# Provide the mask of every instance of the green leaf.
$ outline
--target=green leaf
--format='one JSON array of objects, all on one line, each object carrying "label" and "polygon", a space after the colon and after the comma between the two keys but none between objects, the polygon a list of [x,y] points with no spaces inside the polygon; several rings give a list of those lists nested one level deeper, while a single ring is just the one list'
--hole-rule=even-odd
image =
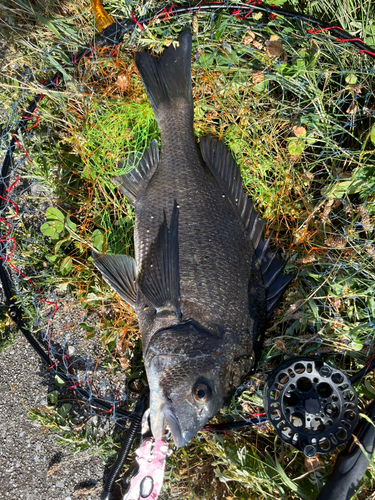
[{"label": "green leaf", "polygon": [[47,220],[52,221],[56,220],[59,221],[64,221],[65,217],[63,213],[58,209],[53,207],[49,207],[46,212],[46,216]]},{"label": "green leaf", "polygon": [[40,228],[43,235],[46,236],[53,238],[55,238],[55,239],[59,237],[59,233],[54,226],[50,225],[49,223],[45,223]]},{"label": "green leaf", "polygon": [[[276,468],[276,469],[285,485],[300,496],[300,497],[304,499],[309,500],[310,496],[303,490],[299,487],[299,485],[292,481],[288,476],[281,465],[280,464],[276,456],[274,461]],[[271,456],[270,456],[267,451],[267,454],[271,460],[272,460]]]},{"label": "green leaf", "polygon": [[88,333],[91,333],[95,331],[95,327],[91,326],[87,325],[89,324],[84,323],[80,323],[80,325],[78,325],[85,329]]},{"label": "green leaf", "polygon": [[66,276],[72,269],[72,259],[70,256],[66,256],[61,263],[60,267],[60,271],[63,276]]},{"label": "green leaf", "polygon": [[60,40],[64,39],[64,37],[62,35],[56,28],[51,21],[40,15],[34,10],[34,13],[38,20],[43,24],[49,28]]},{"label": "green leaf", "polygon": [[319,312],[318,308],[314,300],[309,298],[308,303],[310,307],[314,317],[318,323],[320,323]]},{"label": "green leaf", "polygon": [[93,231],[92,236],[92,243],[95,249],[101,252],[103,250],[104,240],[105,240],[104,235],[99,229],[97,229]]},{"label": "green leaf", "polygon": [[105,343],[106,347],[106,348],[108,352],[112,352],[115,349],[117,341],[116,339],[111,339]]},{"label": "green leaf", "polygon": [[350,85],[355,85],[357,82],[357,76],[354,74],[348,74],[345,78],[345,82]]},{"label": "green leaf", "polygon": [[301,326],[301,324],[299,320],[296,320],[288,327],[285,333],[286,336],[291,335],[292,335],[300,330]]},{"label": "green leaf", "polygon": [[370,132],[370,138],[371,142],[375,145],[375,124],[373,124],[373,125]]},{"label": "green leaf", "polygon": [[61,259],[62,258],[58,255],[47,255],[46,257],[49,262],[55,263]]},{"label": "green leaf", "polygon": [[364,383],[366,389],[373,399],[374,397],[375,399],[375,391],[373,387],[371,386],[370,382],[366,379]]},{"label": "green leaf", "polygon": [[51,405],[55,406],[57,404],[58,398],[58,392],[59,391],[55,390],[46,395]]},{"label": "green leaf", "polygon": [[55,245],[54,250],[57,253],[60,249],[63,244],[68,242],[72,239],[71,238],[69,234],[68,236],[62,239]]},{"label": "green leaf", "polygon": [[58,70],[64,77],[66,81],[70,81],[71,79],[71,77],[69,75],[59,63],[48,53],[47,52],[47,57],[49,60],[52,66]]},{"label": "green leaf", "polygon": [[221,14],[220,13],[215,24],[216,31],[214,33],[214,39],[218,41],[219,41],[222,35],[225,30],[226,24],[227,23],[223,22],[223,15]]},{"label": "green leaf", "polygon": [[54,381],[54,385],[59,388],[65,386],[65,382],[57,375],[55,375]]},{"label": "green leaf", "polygon": [[314,133],[310,133],[305,139],[305,141],[307,145],[311,145],[315,143],[316,141],[316,137],[315,139]]},{"label": "green leaf", "polygon": [[344,195],[349,194],[355,194],[360,192],[363,188],[363,181],[360,179],[353,179],[355,180],[350,180],[339,182],[330,187],[324,188],[321,193],[326,196],[330,199],[341,199]]},{"label": "green leaf", "polygon": [[65,403],[57,410],[58,414],[63,418],[66,419],[66,418],[69,413],[72,406],[70,403]]},{"label": "green leaf", "polygon": [[69,216],[67,216],[65,222],[66,226],[73,231],[76,231],[77,225],[75,223],[71,221]]},{"label": "green leaf", "polygon": [[207,50],[200,55],[199,60],[199,64],[205,67],[207,67],[213,64],[215,56],[215,54],[211,51],[207,49]]},{"label": "green leaf", "polygon": [[362,350],[363,346],[363,344],[359,342],[353,341],[350,344],[350,348],[354,349],[353,350],[358,352]]},{"label": "green leaf", "polygon": [[268,85],[268,81],[265,79],[263,80],[255,85],[256,86],[252,87],[252,91],[256,93],[262,93],[267,91]]},{"label": "green leaf", "polygon": [[289,154],[293,156],[297,155],[301,155],[304,150],[305,146],[303,139],[297,138],[293,138],[289,140],[288,148]]}]

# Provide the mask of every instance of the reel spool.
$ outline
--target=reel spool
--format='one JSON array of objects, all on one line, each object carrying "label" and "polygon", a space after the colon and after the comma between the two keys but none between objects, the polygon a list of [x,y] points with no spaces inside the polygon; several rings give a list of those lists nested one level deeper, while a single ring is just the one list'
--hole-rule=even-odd
[{"label": "reel spool", "polygon": [[275,368],[267,380],[264,390],[264,406],[268,417],[282,441],[293,446],[310,458],[317,453],[328,453],[349,440],[359,420],[358,403],[357,395],[346,375],[317,358],[309,357],[296,357],[285,361]]}]

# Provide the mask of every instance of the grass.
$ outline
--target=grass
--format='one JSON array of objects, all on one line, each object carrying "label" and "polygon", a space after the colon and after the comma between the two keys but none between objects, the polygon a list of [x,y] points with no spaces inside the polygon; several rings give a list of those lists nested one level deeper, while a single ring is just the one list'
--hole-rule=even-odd
[{"label": "grass", "polygon": [[[288,271],[299,273],[272,318],[258,371],[217,419],[237,418],[262,409],[262,390],[265,377],[284,357],[318,353],[350,376],[373,354],[375,311],[374,291],[375,145],[373,60],[349,45],[333,41],[326,33],[306,36],[308,27],[293,19],[266,23],[266,17],[255,14],[248,25],[224,12],[213,15],[199,15],[194,22],[198,29],[193,58],[194,125],[197,138],[212,132],[227,144],[239,164],[246,189],[266,223],[266,229],[283,255],[289,256]],[[51,90],[40,105],[40,126],[21,137],[33,162],[21,172],[40,185],[39,202],[33,205],[32,197],[25,196],[22,207],[32,207],[32,218],[24,213],[15,220],[14,232],[17,242],[17,264],[46,291],[69,292],[69,301],[91,311],[106,310],[95,325],[83,323],[87,340],[99,334],[102,348],[98,358],[105,370],[109,386],[113,377],[143,376],[138,329],[134,315],[105,284],[91,264],[91,250],[133,254],[133,210],[119,195],[111,179],[125,170],[127,154],[140,152],[159,134],[144,91],[135,70],[131,50],[154,49],[158,54],[191,19],[189,15],[150,25],[145,32],[133,34],[111,59],[105,50],[98,50],[93,58],[83,59],[74,71],[66,55],[87,45],[95,31],[88,3],[28,4],[15,0],[6,10],[9,38],[8,75],[2,78],[0,96],[13,121],[41,80],[66,63],[67,80],[59,92]],[[270,427],[260,429],[217,436],[200,433],[185,449],[175,451],[169,460],[163,497],[198,498],[286,498],[314,499],[332,469],[337,452],[309,461],[295,450],[281,444]],[[95,430],[99,425],[88,418],[83,427],[75,421],[74,407],[68,409],[64,387],[58,401],[31,414],[60,434],[61,440],[77,449],[87,446],[108,455],[114,440]],[[374,46],[374,8],[369,1],[291,1],[289,7],[341,25]],[[43,326],[36,321],[41,306],[35,303],[35,291],[26,280],[17,280],[18,299],[35,332]],[[139,17],[143,6],[109,1],[104,4],[112,16],[129,17],[130,8]],[[372,376],[356,387],[362,411],[374,396]],[[355,499],[369,498],[374,490],[374,470],[369,468]],[[53,205],[40,214],[40,203],[52,197]]]}]

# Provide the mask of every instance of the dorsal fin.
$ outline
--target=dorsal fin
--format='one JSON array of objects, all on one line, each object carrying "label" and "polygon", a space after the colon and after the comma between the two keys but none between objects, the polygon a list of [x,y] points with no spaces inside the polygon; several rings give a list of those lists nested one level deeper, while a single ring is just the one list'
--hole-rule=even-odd
[{"label": "dorsal fin", "polygon": [[119,186],[119,189],[132,204],[134,206],[139,190],[142,186],[150,180],[159,162],[159,149],[157,141],[154,139],[145,150],[141,159],[139,159],[139,155],[135,155],[131,154],[126,161],[119,164],[119,168],[125,168],[135,166],[130,172],[119,177],[113,179],[114,183]]},{"label": "dorsal fin", "polygon": [[230,152],[225,145],[220,140],[215,137],[208,135],[200,139],[200,148],[204,160],[209,167],[211,171],[222,186],[224,186],[231,202],[236,206],[241,216],[246,229],[248,230],[255,247],[263,228],[264,222],[258,218],[258,215],[249,199],[243,191],[242,178],[238,167]]},{"label": "dorsal fin", "polygon": [[293,279],[294,275],[283,275],[281,272],[284,267],[286,262],[276,258],[276,252],[272,253],[269,248],[269,240],[265,240],[263,234],[264,220],[260,219],[253,205],[243,190],[242,179],[239,169],[229,150],[220,140],[210,135],[203,137],[200,141],[200,149],[204,160],[214,176],[225,190],[232,204],[237,208],[252,242],[260,265],[267,296],[267,316],[269,317],[272,313],[290,281]]}]

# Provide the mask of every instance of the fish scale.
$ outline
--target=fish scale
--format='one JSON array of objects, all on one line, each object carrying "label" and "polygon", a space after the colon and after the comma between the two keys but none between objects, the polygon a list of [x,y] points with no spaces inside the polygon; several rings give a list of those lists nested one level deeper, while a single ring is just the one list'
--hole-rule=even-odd
[{"label": "fish scale", "polygon": [[[193,317],[207,327],[211,324],[225,324],[233,328],[242,327],[248,315],[247,301],[248,283],[250,277],[253,247],[241,221],[228,200],[205,165],[198,150],[193,134],[184,137],[186,143],[179,141],[175,144],[172,130],[192,129],[192,123],[180,115],[169,121],[166,132],[161,126],[162,143],[160,163],[147,188],[138,196],[135,206],[136,223],[135,228],[135,248],[139,248],[138,241],[145,243],[136,259],[138,266],[142,267],[142,262],[157,234],[162,220],[164,209],[168,220],[171,214],[174,201],[179,204],[179,243],[181,308],[182,316],[188,318]],[[166,143],[162,137],[173,138]],[[231,228],[225,235],[223,227]]]},{"label": "fish scale", "polygon": [[176,46],[170,45],[157,60],[147,53],[136,53],[136,63],[161,133],[161,152],[155,140],[144,152],[142,158],[130,156],[127,163],[135,169],[115,180],[120,190],[135,207],[135,260],[123,255],[95,255],[94,264],[99,268],[107,282],[136,310],[141,333],[145,368],[150,389],[150,414],[151,430],[156,441],[162,440],[166,422],[177,446],[182,446],[192,438],[223,405],[253,368],[260,353],[267,320],[292,277],[281,274],[284,264],[269,249],[269,241],[263,238],[263,224],[243,190],[239,169],[224,144],[212,136],[202,137],[198,146],[193,133],[193,104],[191,84],[191,61],[192,41],[190,31],[183,31],[178,38]]}]

